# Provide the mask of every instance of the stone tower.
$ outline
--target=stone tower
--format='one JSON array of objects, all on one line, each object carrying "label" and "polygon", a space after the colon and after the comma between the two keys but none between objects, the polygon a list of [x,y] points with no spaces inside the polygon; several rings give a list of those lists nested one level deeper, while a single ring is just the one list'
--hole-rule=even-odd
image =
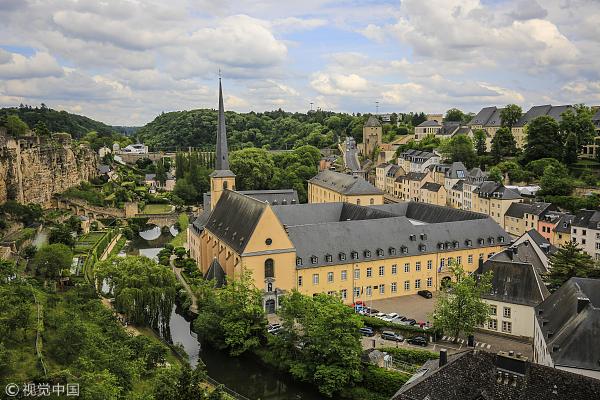
[{"label": "stone tower", "polygon": [[371,157],[373,150],[382,144],[382,126],[378,118],[372,115],[369,118],[363,127],[363,155],[366,157]]},{"label": "stone tower", "polygon": [[210,191],[211,195],[211,208],[213,210],[224,190],[235,190],[235,174],[229,168],[227,139],[222,90],[221,79],[219,77],[219,101],[216,152],[215,169],[210,176],[211,187]]}]

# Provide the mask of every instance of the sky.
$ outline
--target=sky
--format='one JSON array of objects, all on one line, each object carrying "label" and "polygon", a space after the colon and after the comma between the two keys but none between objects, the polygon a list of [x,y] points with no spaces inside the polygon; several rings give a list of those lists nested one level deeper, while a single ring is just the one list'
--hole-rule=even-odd
[{"label": "sky", "polygon": [[375,112],[378,101],[380,112],[410,112],[441,113],[452,107],[476,113],[482,106],[520,104],[526,111],[531,105],[583,103],[600,106],[600,0],[400,0],[167,0],[0,0],[0,102],[0,106],[44,103],[49,107],[85,115],[112,125],[144,125],[162,112],[216,107],[219,69],[222,75],[226,109],[244,112],[278,109],[305,112],[311,107],[343,112]]}]

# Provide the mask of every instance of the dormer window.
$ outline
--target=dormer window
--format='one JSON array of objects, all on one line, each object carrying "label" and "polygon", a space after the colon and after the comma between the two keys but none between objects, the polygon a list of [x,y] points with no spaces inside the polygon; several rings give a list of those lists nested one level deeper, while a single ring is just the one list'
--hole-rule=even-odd
[{"label": "dormer window", "polygon": [[438,243],[438,247],[440,250],[444,250],[445,246],[445,244],[443,243]]},{"label": "dormer window", "polygon": [[421,233],[420,235],[420,239],[423,240],[427,240],[427,235],[425,233]]},{"label": "dormer window", "polygon": [[326,262],[332,262],[332,256],[331,254],[328,254],[325,256]]},{"label": "dormer window", "polygon": [[313,255],[310,259],[311,259],[311,262],[312,264],[316,264],[318,261],[318,257]]},{"label": "dormer window", "polygon": [[459,248],[459,243],[458,241],[454,241],[453,243],[453,247],[456,249],[457,248]]},{"label": "dormer window", "polygon": [[369,250],[365,250],[364,253],[363,252],[365,258],[370,258],[371,256],[371,252]]},{"label": "dormer window", "polygon": [[410,241],[416,241],[416,236],[415,234],[411,234],[409,237]]},{"label": "dormer window", "polygon": [[296,264],[297,266],[301,266],[302,264],[302,258],[298,257],[296,259]]},{"label": "dormer window", "polygon": [[478,244],[480,245],[484,245],[485,241],[483,238],[479,238],[478,240]]},{"label": "dormer window", "polygon": [[389,255],[396,255],[396,248],[392,247],[391,247],[388,249]]},{"label": "dormer window", "polygon": [[499,236],[498,239],[499,243],[503,243],[505,242],[505,238],[503,236]]},{"label": "dormer window", "polygon": [[472,240],[468,239],[465,241],[465,245],[468,247],[471,247],[472,245]]},{"label": "dormer window", "polygon": [[358,252],[354,251],[352,251],[351,254],[351,258],[355,260],[358,259]]},{"label": "dormer window", "polygon": [[495,239],[492,237],[490,237],[489,236],[488,241],[490,244],[494,244],[495,243]]},{"label": "dormer window", "polygon": [[408,252],[408,248],[406,246],[402,246],[401,248],[401,252],[404,254],[407,254]]},{"label": "dormer window", "polygon": [[426,250],[426,245],[424,244],[420,244],[419,247],[419,251],[421,252],[425,252]]},{"label": "dormer window", "polygon": [[346,260],[346,254],[342,252],[340,252],[339,255],[339,260],[344,261]]}]

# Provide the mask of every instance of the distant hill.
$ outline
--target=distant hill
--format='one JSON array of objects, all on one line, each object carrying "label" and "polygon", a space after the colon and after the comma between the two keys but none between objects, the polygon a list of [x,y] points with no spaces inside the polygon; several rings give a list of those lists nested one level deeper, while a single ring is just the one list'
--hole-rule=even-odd
[{"label": "distant hill", "polygon": [[0,121],[5,119],[9,115],[16,114],[33,129],[36,124],[40,121],[44,122],[51,132],[65,132],[71,134],[72,137],[79,138],[91,131],[96,131],[99,136],[111,136],[117,132],[113,127],[87,117],[63,111],[58,111],[47,107],[43,105],[39,107],[23,106],[0,109]]}]

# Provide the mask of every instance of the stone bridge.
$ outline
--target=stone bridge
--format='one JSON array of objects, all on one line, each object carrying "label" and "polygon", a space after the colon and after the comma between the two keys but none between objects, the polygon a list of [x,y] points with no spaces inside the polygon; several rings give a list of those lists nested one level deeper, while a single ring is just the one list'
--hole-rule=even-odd
[{"label": "stone bridge", "polygon": [[167,214],[146,214],[140,213],[136,214],[135,218],[149,218],[147,223],[161,227],[169,227],[173,225],[177,222],[179,215],[180,214],[176,212],[172,212]]},{"label": "stone bridge", "polygon": [[[124,218],[135,215],[137,212],[137,203],[135,203],[135,213],[132,215],[127,215],[128,208],[131,210],[134,206],[126,204],[126,209],[124,210],[115,208],[95,206],[89,204],[84,200],[68,198],[56,198],[56,209],[70,210],[74,215],[85,216],[95,220],[102,218]],[[131,214],[130,210],[129,214]]]}]

